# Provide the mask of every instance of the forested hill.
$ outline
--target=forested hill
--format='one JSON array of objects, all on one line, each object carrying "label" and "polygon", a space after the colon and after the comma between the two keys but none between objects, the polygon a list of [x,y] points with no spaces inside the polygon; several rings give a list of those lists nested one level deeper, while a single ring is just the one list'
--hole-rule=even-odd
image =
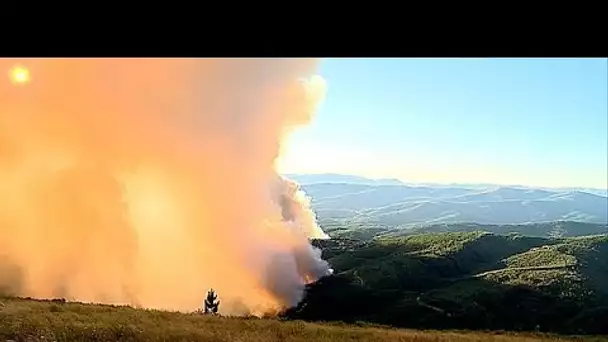
[{"label": "forested hill", "polygon": [[286,312],[285,317],[312,320],[365,321],[404,327],[432,328],[529,330],[589,334],[608,333],[608,259],[608,234],[573,238],[556,238],[526,237],[513,234],[505,236],[482,232],[461,232],[457,233],[430,233],[400,237],[380,238],[370,241],[339,239],[313,241],[335,270],[335,274],[309,286],[305,300],[298,307]]},{"label": "forested hill", "polygon": [[448,223],[426,224],[413,225],[406,228],[382,225],[357,223],[355,222],[348,223],[328,222],[322,222],[323,229],[331,236],[336,238],[357,239],[368,240],[379,237],[394,237],[425,233],[438,232],[467,232],[484,231],[492,233],[505,235],[514,233],[527,236],[551,238],[572,237],[602,234],[608,234],[608,224],[590,223],[570,221],[558,221],[537,223],[519,224],[503,224],[499,225],[491,224],[467,223]]}]

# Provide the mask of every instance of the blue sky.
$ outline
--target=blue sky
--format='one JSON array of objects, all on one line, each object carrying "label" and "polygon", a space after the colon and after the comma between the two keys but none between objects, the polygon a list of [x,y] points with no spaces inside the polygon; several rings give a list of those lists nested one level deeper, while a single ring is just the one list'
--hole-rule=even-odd
[{"label": "blue sky", "polygon": [[514,184],[559,187],[586,187],[607,188],[608,154],[607,59],[472,59],[327,59],[322,61],[319,74],[327,81],[328,90],[312,124],[294,133],[279,164],[281,171],[292,173],[346,173],[374,177],[394,177],[410,182]]}]

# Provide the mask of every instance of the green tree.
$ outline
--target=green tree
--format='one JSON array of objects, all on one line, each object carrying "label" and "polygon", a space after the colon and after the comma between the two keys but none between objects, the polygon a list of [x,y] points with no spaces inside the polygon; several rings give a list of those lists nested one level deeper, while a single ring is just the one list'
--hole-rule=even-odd
[{"label": "green tree", "polygon": [[220,302],[216,293],[213,289],[210,289],[207,294],[207,296],[204,302],[204,310],[205,314],[217,314],[219,307]]}]

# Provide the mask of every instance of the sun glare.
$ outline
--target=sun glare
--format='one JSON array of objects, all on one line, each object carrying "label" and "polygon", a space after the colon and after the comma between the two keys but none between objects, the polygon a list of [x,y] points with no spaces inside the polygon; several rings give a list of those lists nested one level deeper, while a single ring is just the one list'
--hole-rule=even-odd
[{"label": "sun glare", "polygon": [[12,83],[18,85],[25,84],[29,82],[30,80],[30,72],[28,68],[21,66],[16,66],[12,68],[11,68],[9,72],[9,77]]}]

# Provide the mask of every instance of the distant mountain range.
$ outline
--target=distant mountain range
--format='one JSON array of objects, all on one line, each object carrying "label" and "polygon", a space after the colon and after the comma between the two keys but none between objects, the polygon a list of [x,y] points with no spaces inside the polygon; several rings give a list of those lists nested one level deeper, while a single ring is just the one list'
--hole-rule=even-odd
[{"label": "distant mountain range", "polygon": [[[322,183],[342,183],[355,184],[378,185],[406,185],[416,187],[421,187],[442,188],[453,187],[469,189],[487,189],[501,187],[505,187],[504,185],[477,183],[452,183],[448,184],[430,183],[408,183],[397,179],[385,178],[375,179],[352,175],[325,173],[323,174],[286,174],[287,177],[298,182],[299,184],[306,185]],[[527,188],[554,191],[577,191],[586,192],[606,197],[608,194],[608,189],[576,187],[551,188],[549,187],[531,187],[520,185],[511,185],[507,187],[522,188]]]},{"label": "distant mountain range", "polygon": [[322,183],[344,183],[353,184],[376,185],[404,185],[404,183],[397,179],[372,179],[354,175],[336,174],[289,174],[285,176],[303,185],[306,185]]},{"label": "distant mountain range", "polygon": [[553,189],[516,186],[480,185],[439,185],[435,184],[419,185],[407,184],[395,179],[369,179],[357,176],[333,174],[313,174],[309,175],[287,175],[287,177],[300,183],[303,189],[312,199],[312,205],[322,225],[330,225],[357,224],[367,226],[409,227],[422,224],[453,223],[472,222],[480,224],[520,224],[557,221],[572,221],[604,224],[608,223],[608,195],[606,189]]}]

